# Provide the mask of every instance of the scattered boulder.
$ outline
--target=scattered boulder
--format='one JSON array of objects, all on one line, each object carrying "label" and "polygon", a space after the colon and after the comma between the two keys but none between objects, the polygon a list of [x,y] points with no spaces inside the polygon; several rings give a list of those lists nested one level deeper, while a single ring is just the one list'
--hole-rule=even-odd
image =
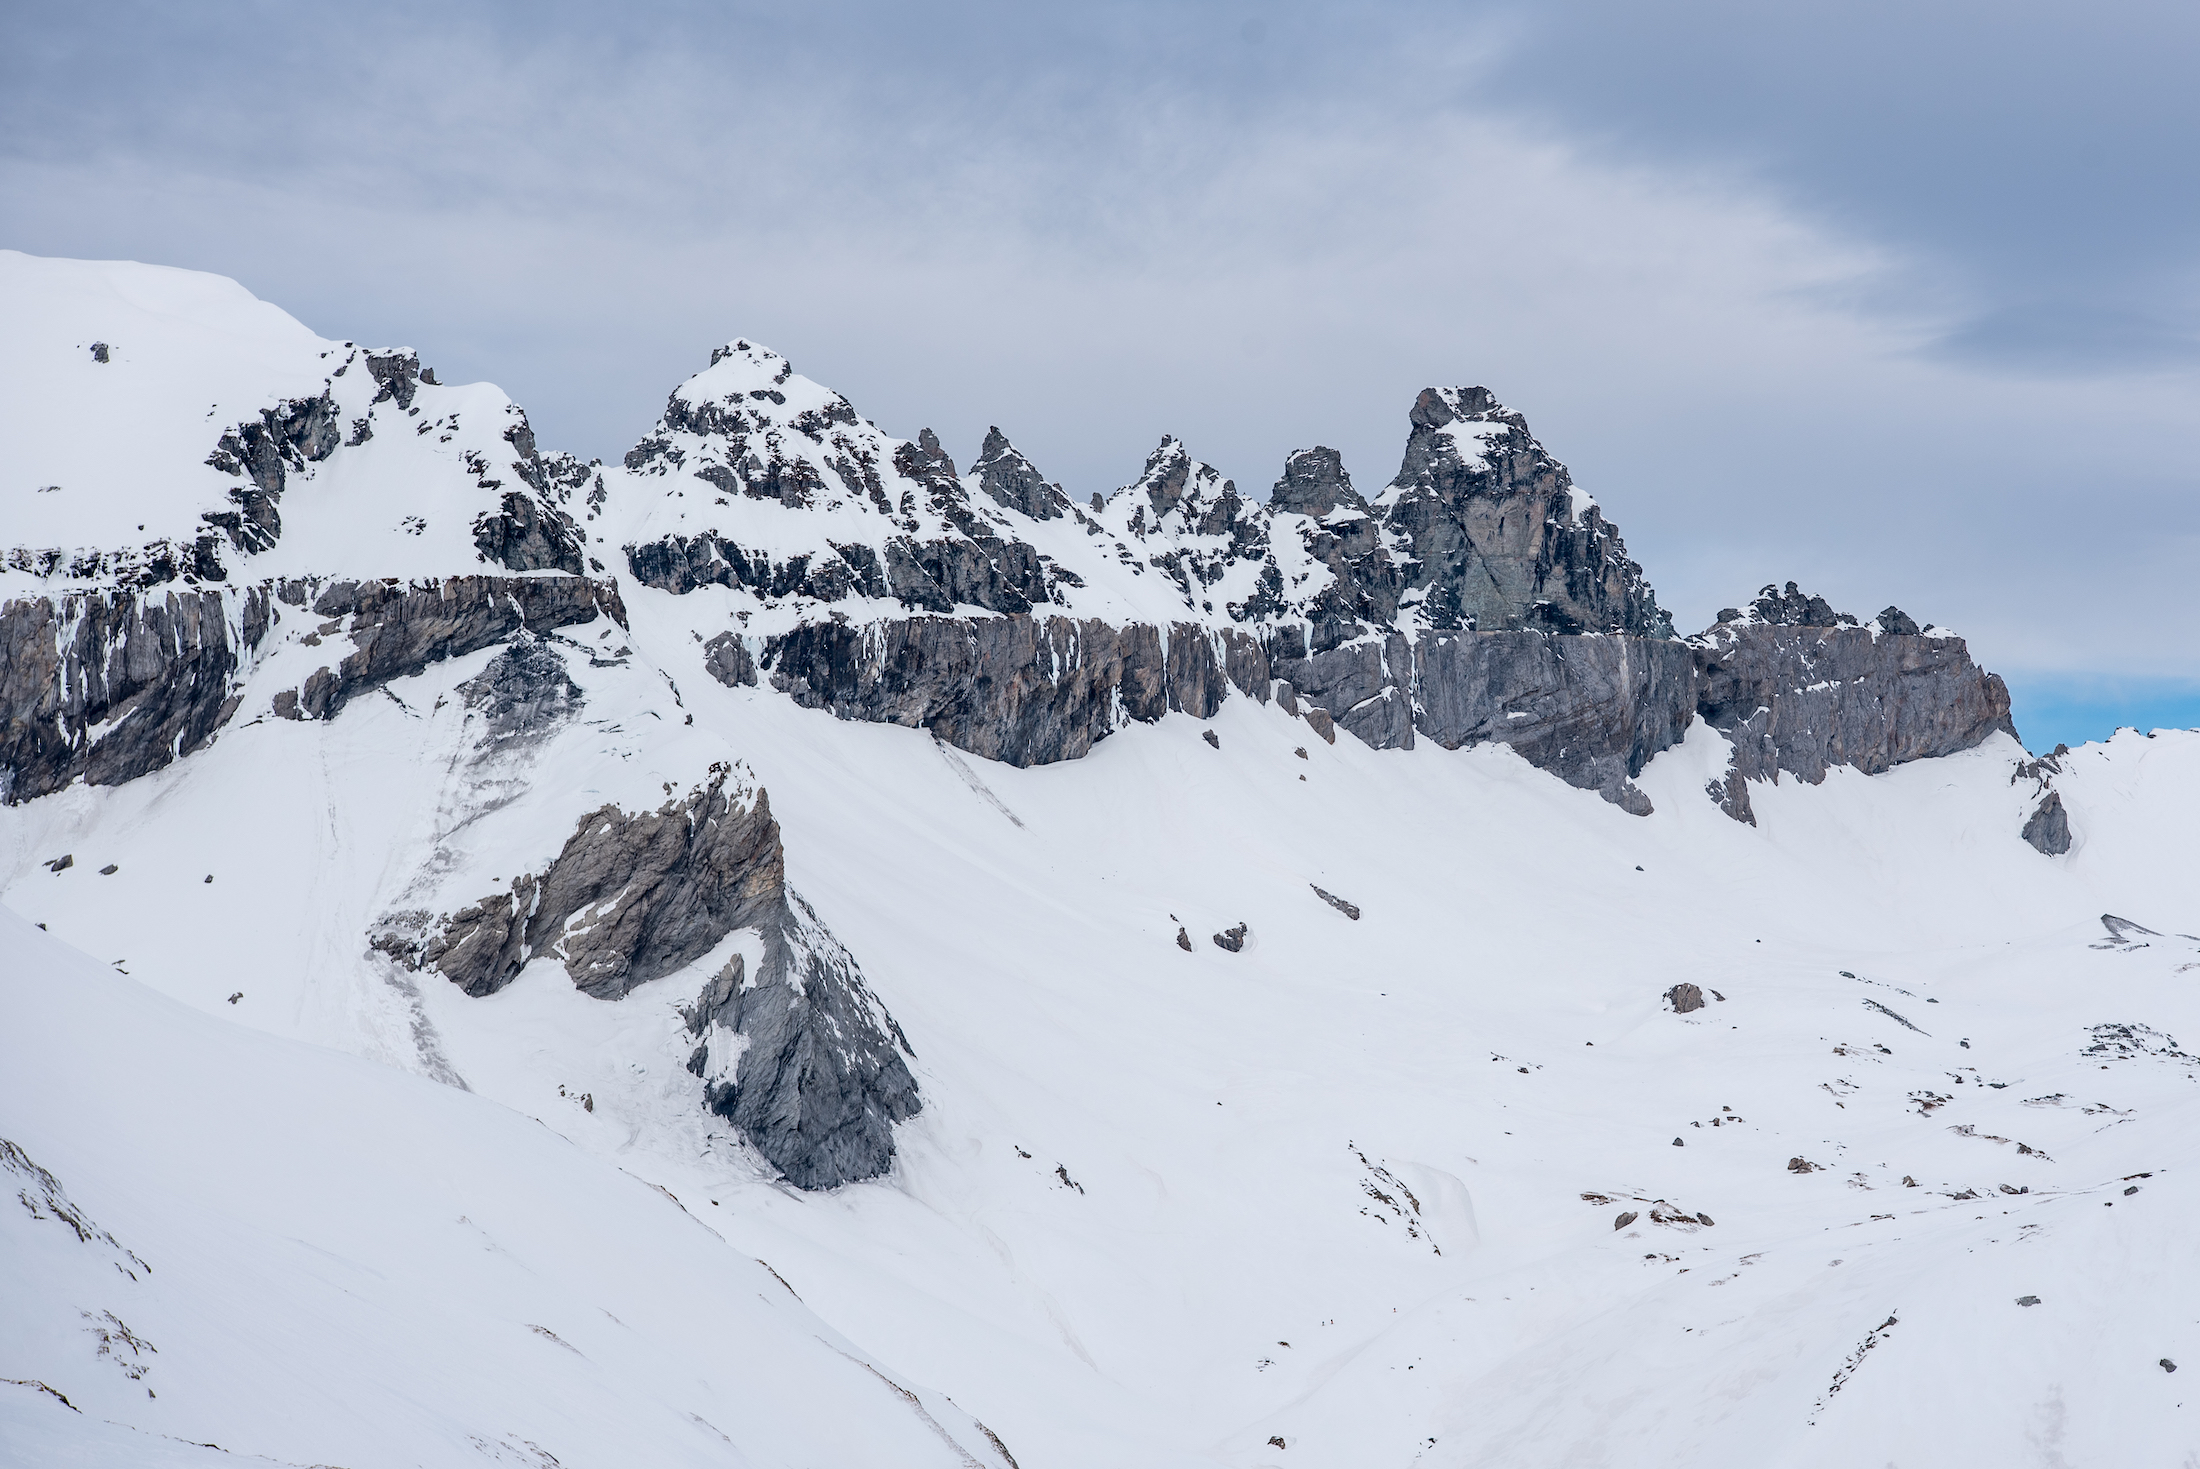
[{"label": "scattered boulder", "polygon": [[2060,855],[2068,852],[2072,839],[2068,816],[2059,792],[2050,789],[2042,799],[2022,829],[2022,839],[2044,855]]},{"label": "scattered boulder", "polygon": [[1687,1014],[1704,1008],[1705,1001],[1702,989],[1693,983],[1679,983],[1664,993],[1675,1014]]},{"label": "scattered boulder", "polygon": [[1636,1211],[1628,1211],[1620,1214],[1614,1219],[1613,1227],[1615,1231],[1623,1230],[1638,1219],[1639,1215]]},{"label": "scattered boulder", "polygon": [[1810,1162],[1799,1156],[1791,1158],[1786,1166],[1791,1173],[1804,1174],[1815,1171],[1819,1171],[1820,1166]]},{"label": "scattered boulder", "polygon": [[73,866],[73,854],[66,854],[56,859],[51,859],[41,864],[51,872],[57,874]]},{"label": "scattered boulder", "polygon": [[1358,906],[1316,885],[1308,884],[1318,897],[1351,920],[1358,921],[1362,915]]},{"label": "scattered boulder", "polygon": [[1212,936],[1213,944],[1227,951],[1234,953],[1242,951],[1249,932],[1249,925],[1240,923],[1231,928]]},{"label": "scattered boulder", "polygon": [[2017,1298],[2015,1303],[2021,1307],[2032,1307],[2041,1303],[2041,1298],[2036,1295],[2026,1295]]},{"label": "scattered boulder", "polygon": [[1220,746],[1219,738],[1213,730],[1205,730],[1202,735],[1203,739],[1212,748],[1219,750]]},{"label": "scattered boulder", "polygon": [[1189,938],[1187,930],[1180,925],[1176,938],[1177,945],[1185,952],[1192,952],[1194,948],[1193,942]]}]

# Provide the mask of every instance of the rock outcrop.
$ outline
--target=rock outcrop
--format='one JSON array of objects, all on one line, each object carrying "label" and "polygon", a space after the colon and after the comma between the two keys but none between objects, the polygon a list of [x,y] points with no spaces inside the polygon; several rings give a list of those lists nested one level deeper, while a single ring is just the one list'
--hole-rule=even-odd
[{"label": "rock outcrop", "polygon": [[80,778],[96,785],[122,784],[203,747],[231,714],[240,669],[267,634],[273,616],[268,588],[240,590],[90,591],[18,600],[0,606],[0,803],[13,804],[51,793]]},{"label": "rock outcrop", "polygon": [[1694,711],[1693,659],[1685,645],[1670,641],[1624,637],[1465,631],[1365,639],[1309,657],[1277,660],[1271,666],[1298,698],[1326,711],[1342,727],[1376,748],[1412,748],[1417,733],[1449,749],[1487,741],[1508,744],[1535,764],[1629,809],[1646,813],[1648,801],[1629,783],[1651,756],[1679,741]]},{"label": "rock outcrop", "polygon": [[1996,732],[2015,733],[2004,681],[1972,663],[1963,639],[1950,634],[1889,630],[1917,625],[1894,608],[1866,626],[1788,584],[1785,591],[1767,585],[1749,615],[1723,621],[1693,640],[1698,686],[1696,713],[1734,742],[1733,768],[1745,780],[1775,780],[1782,771],[1816,784],[1837,764],[1876,774],[1900,763],[1972,749]]},{"label": "rock outcrop", "polygon": [[1424,389],[1409,414],[1411,431],[1400,471],[1380,500],[1388,528],[1402,535],[1408,557],[1407,579],[1427,626],[1440,631],[1530,629],[1561,633],[1622,632],[1641,637],[1670,637],[1671,621],[1658,607],[1647,581],[1594,501],[1573,487],[1567,470],[1528,432],[1524,417],[1498,403],[1485,387]]},{"label": "rock outcrop", "polygon": [[[705,1082],[705,1100],[798,1187],[815,1190],[878,1175],[892,1165],[892,1126],[922,1106],[905,1060],[909,1043],[864,983],[854,960],[786,883],[782,838],[764,790],[748,790],[723,763],[705,783],[652,811],[629,813],[612,803],[582,815],[555,859],[448,915],[394,914],[370,937],[372,947],[411,969],[437,973],[476,997],[497,993],[537,957],[554,959],[581,992],[610,1001],[692,965],[741,929],[759,933],[763,958],[753,978],[737,952],[712,979],[687,1014],[699,1042],[689,1068]],[[489,682],[484,704],[506,716],[561,695],[562,670],[517,666]]]},{"label": "rock outcrop", "polygon": [[[960,749],[1023,766],[1081,757],[1100,739],[1129,721],[1152,722],[1175,710],[1209,718],[1233,688],[1261,700],[1267,696],[1268,664],[1258,644],[1247,634],[1192,625],[1112,627],[1102,621],[1014,617],[891,619],[856,627],[832,622],[808,624],[765,640],[757,664],[776,688],[807,707],[829,709],[839,717],[926,729]],[[740,683],[741,661],[720,652],[709,666],[724,682]]]},{"label": "rock outcrop", "polygon": [[812,1191],[878,1176],[889,1169],[895,1152],[891,1125],[916,1115],[923,1103],[904,1057],[915,1056],[901,1030],[867,987],[853,957],[824,927],[806,901],[788,888],[761,926],[763,957],[754,980],[744,977],[745,961],[737,954],[688,1011],[690,1029],[700,1040],[688,1068],[704,1080],[706,1107],[733,1123],[751,1144],[796,1187]]},{"label": "rock outcrop", "polygon": [[[780,355],[742,340],[714,352],[711,367],[674,391],[656,428],[624,457],[627,470],[682,509],[642,516],[623,552],[636,581],[678,594],[717,584],[769,601],[798,598],[826,604],[864,597],[946,614],[962,607],[1018,614],[1053,599],[1061,574],[1029,544],[1001,531],[1008,518],[992,506],[981,511],[929,429],[913,441],[894,441],[859,416],[845,398],[797,376]],[[992,499],[1057,508],[1046,486],[995,432],[977,478]]]},{"label": "rock outcrop", "polygon": [[2072,834],[2066,810],[2059,792],[2049,791],[2041,800],[2022,828],[2021,838],[2044,855],[2061,855],[2068,852],[2072,843]]},{"label": "rock outcrop", "polygon": [[241,680],[288,608],[325,619],[304,641],[347,636],[354,651],[273,698],[277,714],[328,719],[358,693],[423,670],[430,662],[605,615],[624,626],[625,614],[615,584],[565,576],[450,578],[426,583],[285,581],[151,592],[119,590],[71,592],[0,603],[0,803],[12,804],[50,793],[80,778],[98,786],[125,783],[204,747],[237,710]]},{"label": "rock outcrop", "polygon": [[537,635],[604,615],[623,628],[628,620],[615,583],[562,574],[520,577],[455,577],[418,583],[339,581],[323,586],[299,582],[284,583],[276,590],[279,601],[309,609],[324,622],[311,639],[344,635],[354,650],[333,666],[314,670],[297,690],[275,695],[275,712],[286,718],[332,719],[353,696],[424,670],[430,663],[505,642],[523,632]]}]

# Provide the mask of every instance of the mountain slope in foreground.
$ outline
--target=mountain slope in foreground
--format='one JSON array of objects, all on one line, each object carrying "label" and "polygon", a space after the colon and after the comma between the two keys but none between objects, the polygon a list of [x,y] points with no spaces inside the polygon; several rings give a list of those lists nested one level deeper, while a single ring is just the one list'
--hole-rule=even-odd
[{"label": "mountain slope in foreground", "polygon": [[[1169,440],[1132,484],[1091,509],[992,438],[965,475],[933,440],[893,441],[760,349],[726,351],[622,466],[573,465],[499,433],[522,421],[478,387],[342,402],[341,344],[285,338],[285,373],[211,415],[263,427],[260,477],[147,449],[126,518],[88,494],[11,564],[0,901],[7,904],[0,1132],[15,1147],[0,1372],[7,1451],[26,1462],[551,1463],[1682,1465],[2184,1462],[2200,1326],[2179,1241],[2194,1150],[2192,833],[2200,828],[2200,734],[2132,734],[2035,762],[1958,639],[1889,610],[1865,624],[1775,588],[1695,639],[1672,639],[1612,529],[1509,413],[1457,389],[1416,404],[1405,469],[1374,497],[1311,450],[1255,505]],[[178,273],[8,260],[53,327],[48,385],[128,362],[130,316],[65,273],[152,300]],[[416,563],[272,561],[329,519],[423,523]],[[7,441],[33,441],[49,507],[70,498],[68,449],[12,416]],[[374,430],[357,445],[292,434],[321,393]],[[346,457],[379,443],[421,453],[386,473]],[[168,573],[133,540],[140,518],[176,547]],[[1463,709],[1538,733],[1475,732]]]}]

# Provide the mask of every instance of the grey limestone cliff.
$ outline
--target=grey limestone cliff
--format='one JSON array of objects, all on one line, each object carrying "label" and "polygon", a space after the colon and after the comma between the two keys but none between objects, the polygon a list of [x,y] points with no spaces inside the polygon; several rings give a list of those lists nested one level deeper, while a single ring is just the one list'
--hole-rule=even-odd
[{"label": "grey limestone cliff", "polygon": [[0,604],[0,803],[14,804],[48,794],[80,779],[96,785],[119,784],[163,768],[206,745],[237,711],[243,678],[286,614],[322,619],[302,641],[344,640],[350,651],[273,698],[276,712],[287,717],[332,718],[351,697],[445,659],[531,633],[607,616],[624,626],[625,613],[614,584],[561,575],[522,577],[459,577],[418,583],[281,581],[157,591],[101,590],[22,598]]},{"label": "grey limestone cliff", "polygon": [[412,583],[385,581],[286,582],[278,588],[278,599],[324,620],[307,641],[330,637],[348,638],[352,650],[333,664],[313,671],[298,689],[275,695],[275,712],[290,718],[331,719],[356,694],[422,671],[430,663],[504,642],[523,632],[535,634],[605,616],[624,628],[627,616],[615,583],[567,575],[540,575],[521,577],[455,577]]},{"label": "grey limestone cliff", "polygon": [[1892,607],[1869,626],[1833,611],[1822,599],[1799,593],[1791,581],[1784,590],[1767,585],[1748,616],[1721,622],[1692,641],[1698,686],[1697,713],[1734,743],[1734,771],[1747,780],[1775,780],[1782,771],[1816,784],[1837,764],[1876,774],[1900,763],[1971,749],[1997,732],[2014,733],[2007,690],[2001,678],[1974,665],[1962,638],[1918,631],[1914,622]]},{"label": "grey limestone cliff", "polygon": [[[1246,634],[1185,623],[1165,628],[1135,624],[1120,629],[1091,619],[1000,617],[891,619],[858,627],[835,623],[809,624],[765,640],[756,664],[777,688],[807,707],[829,709],[839,717],[926,729],[961,749],[1022,766],[1075,758],[1127,721],[1153,722],[1172,710],[1209,718],[1233,687],[1259,700],[1268,697],[1268,663],[1257,642]],[[726,683],[745,682],[746,656],[714,642],[709,668]]]},{"label": "grey limestone cliff", "polygon": [[231,714],[240,668],[264,639],[272,619],[268,588],[151,592],[90,590],[0,604],[0,803],[13,804],[51,793],[80,778],[96,785],[119,784],[159,769],[205,745]]}]

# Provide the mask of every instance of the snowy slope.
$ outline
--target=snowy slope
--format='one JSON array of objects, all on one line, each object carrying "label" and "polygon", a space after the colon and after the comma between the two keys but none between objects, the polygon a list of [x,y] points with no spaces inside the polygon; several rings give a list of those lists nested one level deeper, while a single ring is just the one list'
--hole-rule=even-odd
[{"label": "snowy slope", "polygon": [[[506,495],[541,493],[561,505],[586,483],[586,468],[564,456],[540,460],[523,412],[493,385],[439,386],[407,348],[379,352],[322,338],[226,278],[125,262],[56,261],[0,250],[0,318],[8,322],[0,381],[0,595],[15,596],[144,579],[164,560],[211,580],[288,577],[427,577],[477,571],[490,562],[478,542],[478,522],[503,510]],[[248,500],[258,492],[273,501],[278,527],[255,536]],[[284,453],[248,440],[281,420],[299,442]],[[241,516],[233,531],[209,519]]]},{"label": "snowy slope", "polygon": [[462,1091],[204,1017],[115,974],[11,914],[0,914],[5,1027],[0,1029],[0,1168],[21,1205],[0,1216],[8,1256],[0,1360],[0,1460],[21,1465],[257,1462],[433,1465],[1003,1463],[981,1429],[939,1396],[922,1392],[826,1326],[763,1264],[730,1250],[665,1191],[592,1159],[530,1120]]},{"label": "snowy slope", "polygon": [[[2178,1443],[2175,1384],[2154,1362],[2200,1351],[2195,1324],[2159,1286],[2191,1138],[2192,1067],[2162,1050],[2194,1029],[2189,940],[2105,948],[2104,910],[2165,931],[2197,928],[2175,859],[2200,771],[2200,737],[2125,738],[2066,790],[2090,844],[2052,862],[2009,838],[2014,747],[1758,794],[1759,830],[1676,796],[1725,757],[1704,731],[1645,775],[1661,813],[1641,823],[1496,751],[1387,753],[1315,743],[1278,711],[1231,705],[1211,749],[1189,719],[1124,733],[1081,762],[1017,772],[946,751],[919,733],[838,723],[760,692],[687,689],[698,723],[742,747],[796,840],[789,863],[912,1037],[929,1109],[905,1128],[892,1181],[815,1199],[790,1193],[695,1106],[675,1016],[704,976],[666,978],[615,1005],[585,998],[550,964],[485,1002],[433,985],[402,995],[355,941],[366,912],[338,895],[396,891],[423,848],[390,826],[327,825],[326,812],[427,810],[428,791],[405,796],[406,714],[390,701],[324,727],[264,723],[133,787],[50,797],[19,818],[6,903],[205,1011],[462,1078],[690,1202],[743,1250],[764,1255],[839,1328],[953,1392],[1032,1463],[1265,1463],[1279,1434],[1297,1463],[1422,1462],[1843,1463],[1866,1441],[1904,1462],[1904,1394],[1962,1397],[1933,1420],[1949,1443],[2023,1442],[2059,1398],[2071,1446]],[[1847,1357],[1889,1313],[1903,1321],[1830,1408],[1817,1407]],[[2153,1055],[2089,1057],[2104,1025],[2151,1026]],[[2113,1321],[2128,1351],[2075,1361],[2054,1344]],[[1727,996],[1680,1017],[1659,996],[1684,981]],[[1653,1199],[1718,1221],[1652,1227]],[[1354,923],[1315,898],[1311,882],[1362,906]],[[1238,921],[1253,935],[1239,955],[1207,940]],[[186,853],[223,853],[211,888]],[[31,864],[67,847],[77,863],[58,875]]]},{"label": "snowy slope", "polygon": [[[50,1261],[7,1285],[4,1377],[43,1380],[86,1408],[82,1423],[37,1389],[0,1387],[18,1459],[191,1463],[206,1450],[126,1436],[143,1429],[303,1463],[472,1462],[533,1443],[561,1462],[994,1463],[982,1419],[1029,1469],[1126,1465],[1787,1465],[2182,1462],[2200,1440],[2183,1405],[2200,1334],[2179,1227],[2192,1206],[2200,961],[2191,833],[2200,829],[2200,734],[2127,735],[2065,756],[2053,778],[2076,840],[2051,858],[2018,838],[2042,780],[2010,737],[1877,774],[1749,783],[1755,826],[1706,799],[1734,748],[1700,719],[1636,777],[1653,813],[1637,817],[1495,745],[1378,750],[1251,699],[1119,728],[1082,758],[1018,769],[952,749],[924,730],[848,722],[706,672],[709,640],[814,619],[909,616],[906,603],[837,585],[777,592],[721,568],[735,546],[777,565],[910,561],[996,591],[1027,547],[1077,574],[1040,613],[1221,623],[1258,565],[1230,554],[1244,525],[1268,525],[1293,599],[1333,586],[1331,565],[1382,548],[1354,499],[1302,513],[1245,504],[1174,441],[1098,511],[1018,470],[1004,504],[1005,436],[960,475],[936,444],[892,438],[758,348],[692,379],[636,458],[572,508],[626,611],[541,638],[569,686],[520,737],[500,736],[474,692],[502,651],[485,645],[362,692],[327,721],[278,718],[279,699],[333,654],[288,623],[238,676],[236,711],[209,746],[143,777],[0,807],[0,1023],[0,1128],[154,1275],[24,1212],[0,1227]],[[368,946],[395,913],[445,913],[546,869],[586,813],[671,803],[716,770],[784,827],[786,873],[908,1038],[924,1108],[897,1126],[890,1173],[826,1193],[795,1190],[705,1100],[688,1013],[735,954],[762,968],[753,928],[615,1000],[592,999],[548,951],[482,998]],[[473,481],[342,460],[343,449],[284,497],[285,543],[354,462],[358,495],[429,518],[477,513]],[[111,1310],[160,1349],[142,1402],[75,1313]],[[622,552],[680,540],[660,586]],[[520,1279],[454,1222],[462,1214],[535,1272]],[[910,1390],[957,1450],[850,1356]],[[449,545],[420,575],[468,571],[471,541]],[[758,1257],[800,1296],[756,1289]]]}]

